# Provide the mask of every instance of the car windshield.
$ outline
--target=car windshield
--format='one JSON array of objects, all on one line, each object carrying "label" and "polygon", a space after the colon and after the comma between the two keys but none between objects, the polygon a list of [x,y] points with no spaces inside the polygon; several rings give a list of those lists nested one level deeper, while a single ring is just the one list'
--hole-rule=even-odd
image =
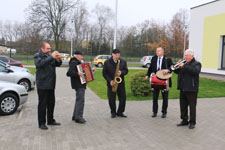
[{"label": "car windshield", "polygon": [[0,59],[0,64],[6,67],[10,67],[10,65],[1,60]]},{"label": "car windshield", "polygon": [[4,62],[9,62],[7,58],[0,56],[0,60]]},{"label": "car windshield", "polygon": [[5,72],[5,70],[6,70],[4,66],[0,65],[0,72]]}]

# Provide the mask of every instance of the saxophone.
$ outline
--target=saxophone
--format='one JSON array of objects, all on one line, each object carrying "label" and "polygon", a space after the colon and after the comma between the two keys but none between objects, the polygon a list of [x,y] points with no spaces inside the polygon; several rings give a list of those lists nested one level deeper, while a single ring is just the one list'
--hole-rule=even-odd
[{"label": "saxophone", "polygon": [[118,84],[122,82],[122,78],[119,76],[117,74],[119,70],[120,65],[120,61],[119,59],[117,64],[115,73],[114,78],[114,82],[115,84],[112,88],[112,92],[116,93],[115,92],[117,91],[118,85]]}]

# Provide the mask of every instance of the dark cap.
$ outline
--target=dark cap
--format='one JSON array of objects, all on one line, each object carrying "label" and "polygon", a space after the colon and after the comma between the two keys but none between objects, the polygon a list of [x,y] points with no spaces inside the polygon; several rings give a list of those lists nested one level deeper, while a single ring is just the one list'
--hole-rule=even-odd
[{"label": "dark cap", "polygon": [[112,52],[114,54],[120,53],[120,50],[118,49],[113,49]]},{"label": "dark cap", "polygon": [[82,51],[78,50],[74,52],[74,55],[84,55],[84,53]]}]

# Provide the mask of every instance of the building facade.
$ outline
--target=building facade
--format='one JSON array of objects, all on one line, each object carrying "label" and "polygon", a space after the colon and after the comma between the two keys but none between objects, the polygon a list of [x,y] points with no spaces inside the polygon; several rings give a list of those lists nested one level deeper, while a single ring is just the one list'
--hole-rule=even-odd
[{"label": "building facade", "polygon": [[204,4],[191,8],[191,16],[189,28],[190,32],[190,36],[189,40],[190,44],[189,47],[194,50],[196,59],[202,63],[202,72],[205,73],[215,74],[220,75],[224,75],[225,78],[225,0],[214,0],[214,1]]}]

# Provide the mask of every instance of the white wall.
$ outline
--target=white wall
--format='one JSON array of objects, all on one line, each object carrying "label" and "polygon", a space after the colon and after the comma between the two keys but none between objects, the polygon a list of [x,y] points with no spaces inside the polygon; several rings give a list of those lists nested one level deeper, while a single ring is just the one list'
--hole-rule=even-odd
[{"label": "white wall", "polygon": [[[204,18],[217,15],[220,14],[224,14],[225,12],[225,0],[221,0],[217,1],[211,1],[213,2],[202,6],[196,7],[191,9],[191,15],[189,28],[190,32],[189,44],[189,48],[194,50],[196,59],[201,62],[202,60],[202,56],[203,38],[204,20]],[[212,69],[206,68],[202,68],[201,72],[216,74],[225,75],[225,74],[224,70]],[[218,62],[218,66],[219,66],[221,62]],[[221,57],[219,56],[218,56],[219,58]],[[217,43],[220,44],[222,43]]]},{"label": "white wall", "polygon": [[201,62],[202,58],[202,54],[203,38],[203,32],[204,18],[207,17],[225,13],[225,0],[219,0],[205,5],[194,8],[191,9],[191,15],[189,28],[190,32],[189,44],[189,48],[194,50],[196,59]]}]

